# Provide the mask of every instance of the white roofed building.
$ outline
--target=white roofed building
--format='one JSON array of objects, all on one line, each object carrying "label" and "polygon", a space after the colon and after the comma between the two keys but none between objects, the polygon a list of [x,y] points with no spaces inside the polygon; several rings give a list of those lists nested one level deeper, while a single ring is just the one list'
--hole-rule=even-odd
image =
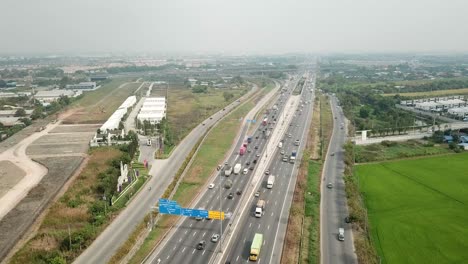
[{"label": "white roofed building", "polygon": [[162,119],[166,117],[166,112],[167,108],[166,99],[165,97],[153,97],[149,98],[146,98],[142,106],[138,115],[137,114],[137,118],[141,123],[145,120],[149,121],[150,123],[155,124],[159,123]]},{"label": "white roofed building", "polygon": [[124,117],[128,110],[128,108],[132,107],[136,102],[136,97],[134,96],[129,96],[119,107],[109,118],[101,127],[100,130],[103,132],[107,131],[111,131],[119,128],[119,124],[123,117]]}]

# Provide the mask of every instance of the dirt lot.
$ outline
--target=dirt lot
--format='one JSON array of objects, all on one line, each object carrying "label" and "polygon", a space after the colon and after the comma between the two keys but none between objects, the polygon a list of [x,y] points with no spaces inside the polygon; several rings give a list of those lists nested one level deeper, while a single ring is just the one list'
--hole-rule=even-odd
[{"label": "dirt lot", "polygon": [[[41,137],[30,145],[26,150],[27,155],[48,168],[48,172],[36,187],[33,188],[23,200],[0,221],[0,259],[4,259],[5,257],[19,239],[21,239],[34,221],[47,206],[50,201],[60,190],[67,180],[71,177],[86,155],[88,148],[88,142],[93,136],[96,126],[82,125],[60,125],[46,135]],[[3,182],[0,188],[0,194],[12,187],[22,178],[21,173],[16,172],[20,169],[15,168],[14,164],[7,164],[3,161],[0,165],[5,176],[12,179],[7,186]],[[34,133],[34,129],[31,133],[21,131],[24,135],[17,136],[13,144],[29,134]],[[9,144],[3,144],[2,151],[9,147]],[[3,170],[6,164],[9,171]],[[0,180],[4,176],[0,175]]]},{"label": "dirt lot", "polygon": [[48,173],[35,188],[33,188],[23,200],[0,221],[0,259],[4,259],[8,252],[18,240],[22,238],[24,233],[47,205],[50,200],[56,195],[63,185],[78,167],[84,158],[81,157],[55,157],[51,158],[40,158],[35,159],[49,169]]},{"label": "dirt lot", "polygon": [[9,189],[16,185],[26,174],[26,173],[10,161],[0,161],[0,197],[4,195]]}]

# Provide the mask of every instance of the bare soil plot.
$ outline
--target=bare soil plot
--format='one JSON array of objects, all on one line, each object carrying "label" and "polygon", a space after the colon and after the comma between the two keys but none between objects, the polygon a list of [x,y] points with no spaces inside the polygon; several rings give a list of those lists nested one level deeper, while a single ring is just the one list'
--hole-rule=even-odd
[{"label": "bare soil plot", "polygon": [[2,197],[10,189],[18,183],[26,174],[26,173],[10,161],[0,161],[0,197]]},{"label": "bare soil plot", "polygon": [[52,158],[41,158],[35,159],[49,169],[48,173],[35,188],[33,188],[23,200],[0,221],[0,259],[4,259],[9,251],[24,235],[33,222],[47,205],[50,200],[57,194],[63,185],[78,167],[84,158],[81,157],[56,157]]},{"label": "bare soil plot", "polygon": [[49,134],[58,133],[72,133],[85,132],[89,132],[93,133],[97,131],[96,130],[100,128],[102,126],[99,124],[80,124],[76,125],[61,125],[49,132]]},{"label": "bare soil plot", "polygon": [[85,133],[80,133],[58,134],[52,134],[46,135],[42,137],[37,140],[27,148],[26,153],[31,156],[38,155],[48,155],[67,154],[86,153],[88,149],[88,142],[92,137],[94,133]]}]

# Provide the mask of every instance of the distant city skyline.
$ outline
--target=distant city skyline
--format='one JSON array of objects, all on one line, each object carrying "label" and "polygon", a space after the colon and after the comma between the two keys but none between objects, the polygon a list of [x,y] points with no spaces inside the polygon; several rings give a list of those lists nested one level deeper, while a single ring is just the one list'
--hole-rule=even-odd
[{"label": "distant city skyline", "polygon": [[80,1],[45,0],[41,1],[13,0],[1,0],[0,7],[2,14],[0,18],[0,55],[21,55],[50,54],[67,55],[90,54],[190,54],[198,53],[209,54],[266,54],[339,52],[348,53],[414,52],[427,53],[468,53],[468,18],[465,14],[468,9],[468,1],[456,0],[447,1],[431,0],[353,0],[298,0],[289,2],[277,0],[245,0],[231,1],[209,0],[179,0],[175,1],[143,0],[132,2],[122,0]]}]

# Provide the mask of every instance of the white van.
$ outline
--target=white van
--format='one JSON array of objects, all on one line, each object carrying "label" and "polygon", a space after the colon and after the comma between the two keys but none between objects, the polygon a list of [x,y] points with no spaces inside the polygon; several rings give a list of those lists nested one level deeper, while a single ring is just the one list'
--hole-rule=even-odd
[{"label": "white van", "polygon": [[344,228],[339,228],[338,236],[338,240],[340,241],[344,241]]},{"label": "white van", "polygon": [[281,148],[282,148],[283,144],[282,142],[279,142],[278,147]]},{"label": "white van", "polygon": [[147,146],[151,146],[152,144],[152,142],[150,138],[148,138],[147,141]]}]

